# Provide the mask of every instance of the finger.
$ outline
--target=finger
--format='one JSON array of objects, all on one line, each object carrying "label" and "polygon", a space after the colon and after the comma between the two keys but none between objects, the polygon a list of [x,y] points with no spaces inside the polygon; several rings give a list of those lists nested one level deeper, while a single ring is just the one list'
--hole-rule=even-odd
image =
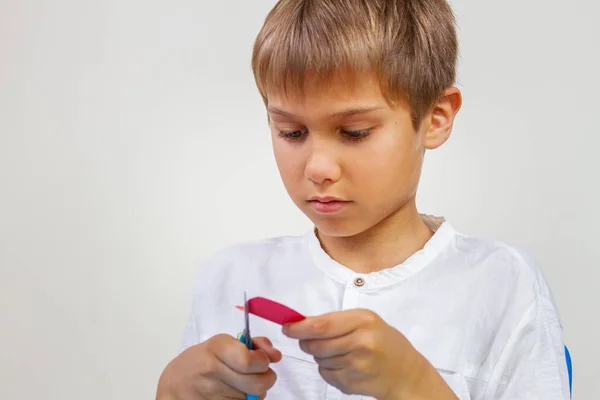
[{"label": "finger", "polygon": [[332,338],[346,335],[354,331],[360,327],[378,323],[381,319],[378,315],[369,310],[357,309],[330,313],[313,317],[309,317],[301,321],[284,325],[283,332],[288,337],[301,340],[310,339],[321,339]]},{"label": "finger", "polygon": [[233,396],[241,396],[245,399],[245,393],[260,396],[264,396],[268,390],[275,384],[277,377],[274,371],[269,368],[269,359],[263,350],[248,350],[244,344],[232,337],[221,336],[216,338],[212,343],[217,364],[213,369],[216,380],[238,392],[231,393],[232,398],[238,398]]},{"label": "finger", "polygon": [[326,358],[321,358],[315,357],[315,360],[321,369],[331,371],[337,371],[348,368],[351,364],[351,355],[349,352],[348,354]]},{"label": "finger", "polygon": [[345,355],[350,353],[356,349],[358,338],[356,334],[351,333],[347,335],[330,339],[316,339],[300,340],[299,343],[301,350],[308,354],[312,355],[317,358],[328,358]]},{"label": "finger", "polygon": [[344,378],[344,370],[336,370],[326,369],[320,366],[319,365],[318,371],[321,376],[329,385],[333,386],[346,393],[351,393],[348,387],[344,383],[345,379]]},{"label": "finger", "polygon": [[268,365],[268,358],[262,350],[254,351],[249,351],[243,343],[228,335],[218,335],[203,344],[209,350],[201,357],[193,357],[206,365],[204,367],[207,371],[203,379],[195,379],[195,392],[209,398],[246,399],[246,393],[265,396],[268,389],[274,385],[276,378],[275,374],[267,368],[266,372],[255,374],[245,374],[235,371],[226,363],[237,354],[251,370],[253,364],[252,358],[258,355]]},{"label": "finger", "polygon": [[221,378],[224,383],[241,392],[257,396],[266,396],[267,391],[274,386],[277,379],[277,376],[273,370],[269,368],[265,373],[251,374],[243,374],[237,372],[223,364],[223,366],[227,368],[220,372]]},{"label": "finger", "polygon": [[234,338],[230,337],[226,344],[224,339],[218,351],[215,351],[215,354],[222,363],[238,373],[244,374],[265,373],[269,368],[270,360],[266,352],[259,350],[248,350],[245,345]]},{"label": "finger", "polygon": [[[206,379],[197,381],[195,389],[196,391],[190,399],[195,398],[200,395],[204,398],[214,398],[237,399],[241,400],[246,399],[246,394],[236,389],[228,384],[224,381],[221,373],[216,373],[213,379]],[[223,367],[225,367],[222,363]]]},{"label": "finger", "polygon": [[180,374],[186,373],[186,379],[192,384],[185,390],[186,394],[180,393],[181,398],[190,399],[205,398],[212,398],[221,397],[233,399],[245,399],[245,395],[224,382],[221,376],[221,372],[229,370],[222,362],[214,352],[219,351],[221,347],[231,343],[229,335],[217,335],[203,343],[189,348],[177,357],[180,359]]},{"label": "finger", "polygon": [[261,350],[265,352],[271,363],[276,363],[282,360],[282,353],[274,347],[269,339],[265,337],[256,337],[252,339],[253,345],[253,349],[257,350]]}]

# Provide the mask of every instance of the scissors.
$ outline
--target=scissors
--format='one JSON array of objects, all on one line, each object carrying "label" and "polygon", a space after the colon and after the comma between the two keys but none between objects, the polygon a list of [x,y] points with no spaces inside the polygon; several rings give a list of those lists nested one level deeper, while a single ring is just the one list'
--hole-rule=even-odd
[{"label": "scissors", "polygon": [[[244,343],[249,350],[253,349],[252,348],[252,341],[250,333],[249,324],[249,306],[246,292],[244,292],[244,310],[245,326],[242,334],[239,339],[240,342]],[[259,397],[255,395],[246,394],[246,400],[259,400]]]}]

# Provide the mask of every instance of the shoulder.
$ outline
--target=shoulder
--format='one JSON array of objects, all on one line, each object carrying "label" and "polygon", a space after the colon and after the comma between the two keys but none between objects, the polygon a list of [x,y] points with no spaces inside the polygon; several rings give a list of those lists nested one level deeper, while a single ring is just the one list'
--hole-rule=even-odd
[{"label": "shoulder", "polygon": [[495,278],[503,282],[523,283],[528,285],[537,293],[541,294],[546,291],[547,284],[537,259],[529,252],[521,248],[501,241],[471,236],[456,232],[455,239],[451,251],[456,253],[456,256],[464,261],[463,265],[470,269],[476,269],[483,273],[489,278]]},{"label": "shoulder", "polygon": [[303,246],[305,239],[305,235],[299,236],[282,236],[243,242],[233,244],[219,249],[205,260],[201,268],[206,268],[216,266],[223,268],[230,268],[236,265],[241,261],[253,264],[268,261],[274,254],[289,251],[295,247]]},{"label": "shoulder", "polygon": [[194,292],[203,288],[208,289],[217,287],[224,288],[234,282],[246,282],[251,283],[253,279],[265,272],[277,259],[302,252],[305,247],[306,234],[299,236],[283,236],[237,243],[221,248],[204,260],[197,270],[196,276],[194,280]]},{"label": "shoulder", "polygon": [[[518,314],[528,309],[543,309],[549,312],[557,314],[557,307],[552,293],[542,269],[537,259],[529,252],[516,246],[501,241],[466,235],[457,232],[450,251],[462,267],[466,281],[471,283],[473,290],[487,293],[490,298],[494,298],[495,304],[499,305],[503,304],[507,307],[514,308],[514,312]],[[507,312],[504,308],[501,312]]]},{"label": "shoulder", "polygon": [[[565,373],[563,327],[560,315],[555,299],[538,260],[529,252],[516,246],[499,241],[458,234],[455,243],[456,249],[472,260],[470,267],[481,272],[481,277],[473,287],[471,302],[481,307],[475,307],[476,313],[471,316],[480,320],[480,315],[485,315],[484,329],[478,330],[478,339],[488,344],[484,351],[485,359],[480,365],[479,376],[488,382],[487,393],[494,398],[502,394],[513,399],[517,392],[526,394],[537,393],[564,393],[564,387],[557,386],[564,380]],[[528,379],[535,374],[544,374],[552,377],[552,389],[542,386],[532,385]]]},{"label": "shoulder", "polygon": [[537,261],[531,254],[520,248],[501,241],[469,235],[458,231],[443,218],[426,215],[421,215],[424,221],[430,229],[443,238],[437,241],[445,244],[437,259],[437,264],[446,270],[450,270],[451,274],[457,274],[460,278],[471,277],[475,278],[496,279],[503,282],[528,281],[537,292],[543,290],[545,281]]}]

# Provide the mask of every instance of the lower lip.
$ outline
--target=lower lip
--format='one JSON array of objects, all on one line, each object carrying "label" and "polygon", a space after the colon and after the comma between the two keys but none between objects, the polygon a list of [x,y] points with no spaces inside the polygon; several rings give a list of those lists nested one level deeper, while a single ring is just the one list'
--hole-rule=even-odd
[{"label": "lower lip", "polygon": [[339,211],[346,206],[349,202],[341,201],[322,202],[316,201],[310,201],[311,207],[316,211],[322,213],[334,213]]}]

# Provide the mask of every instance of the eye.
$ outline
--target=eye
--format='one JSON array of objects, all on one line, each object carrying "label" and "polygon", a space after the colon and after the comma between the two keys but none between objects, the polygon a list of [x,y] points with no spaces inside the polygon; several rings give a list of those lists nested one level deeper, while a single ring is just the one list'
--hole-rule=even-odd
[{"label": "eye", "polygon": [[279,136],[287,140],[293,141],[297,141],[301,140],[308,134],[308,130],[298,130],[294,131],[281,131],[279,132]]},{"label": "eye", "polygon": [[361,130],[351,131],[343,130],[341,131],[344,136],[348,139],[352,141],[359,141],[364,139],[368,136],[370,135],[371,131],[370,129],[364,129],[366,130]]}]

